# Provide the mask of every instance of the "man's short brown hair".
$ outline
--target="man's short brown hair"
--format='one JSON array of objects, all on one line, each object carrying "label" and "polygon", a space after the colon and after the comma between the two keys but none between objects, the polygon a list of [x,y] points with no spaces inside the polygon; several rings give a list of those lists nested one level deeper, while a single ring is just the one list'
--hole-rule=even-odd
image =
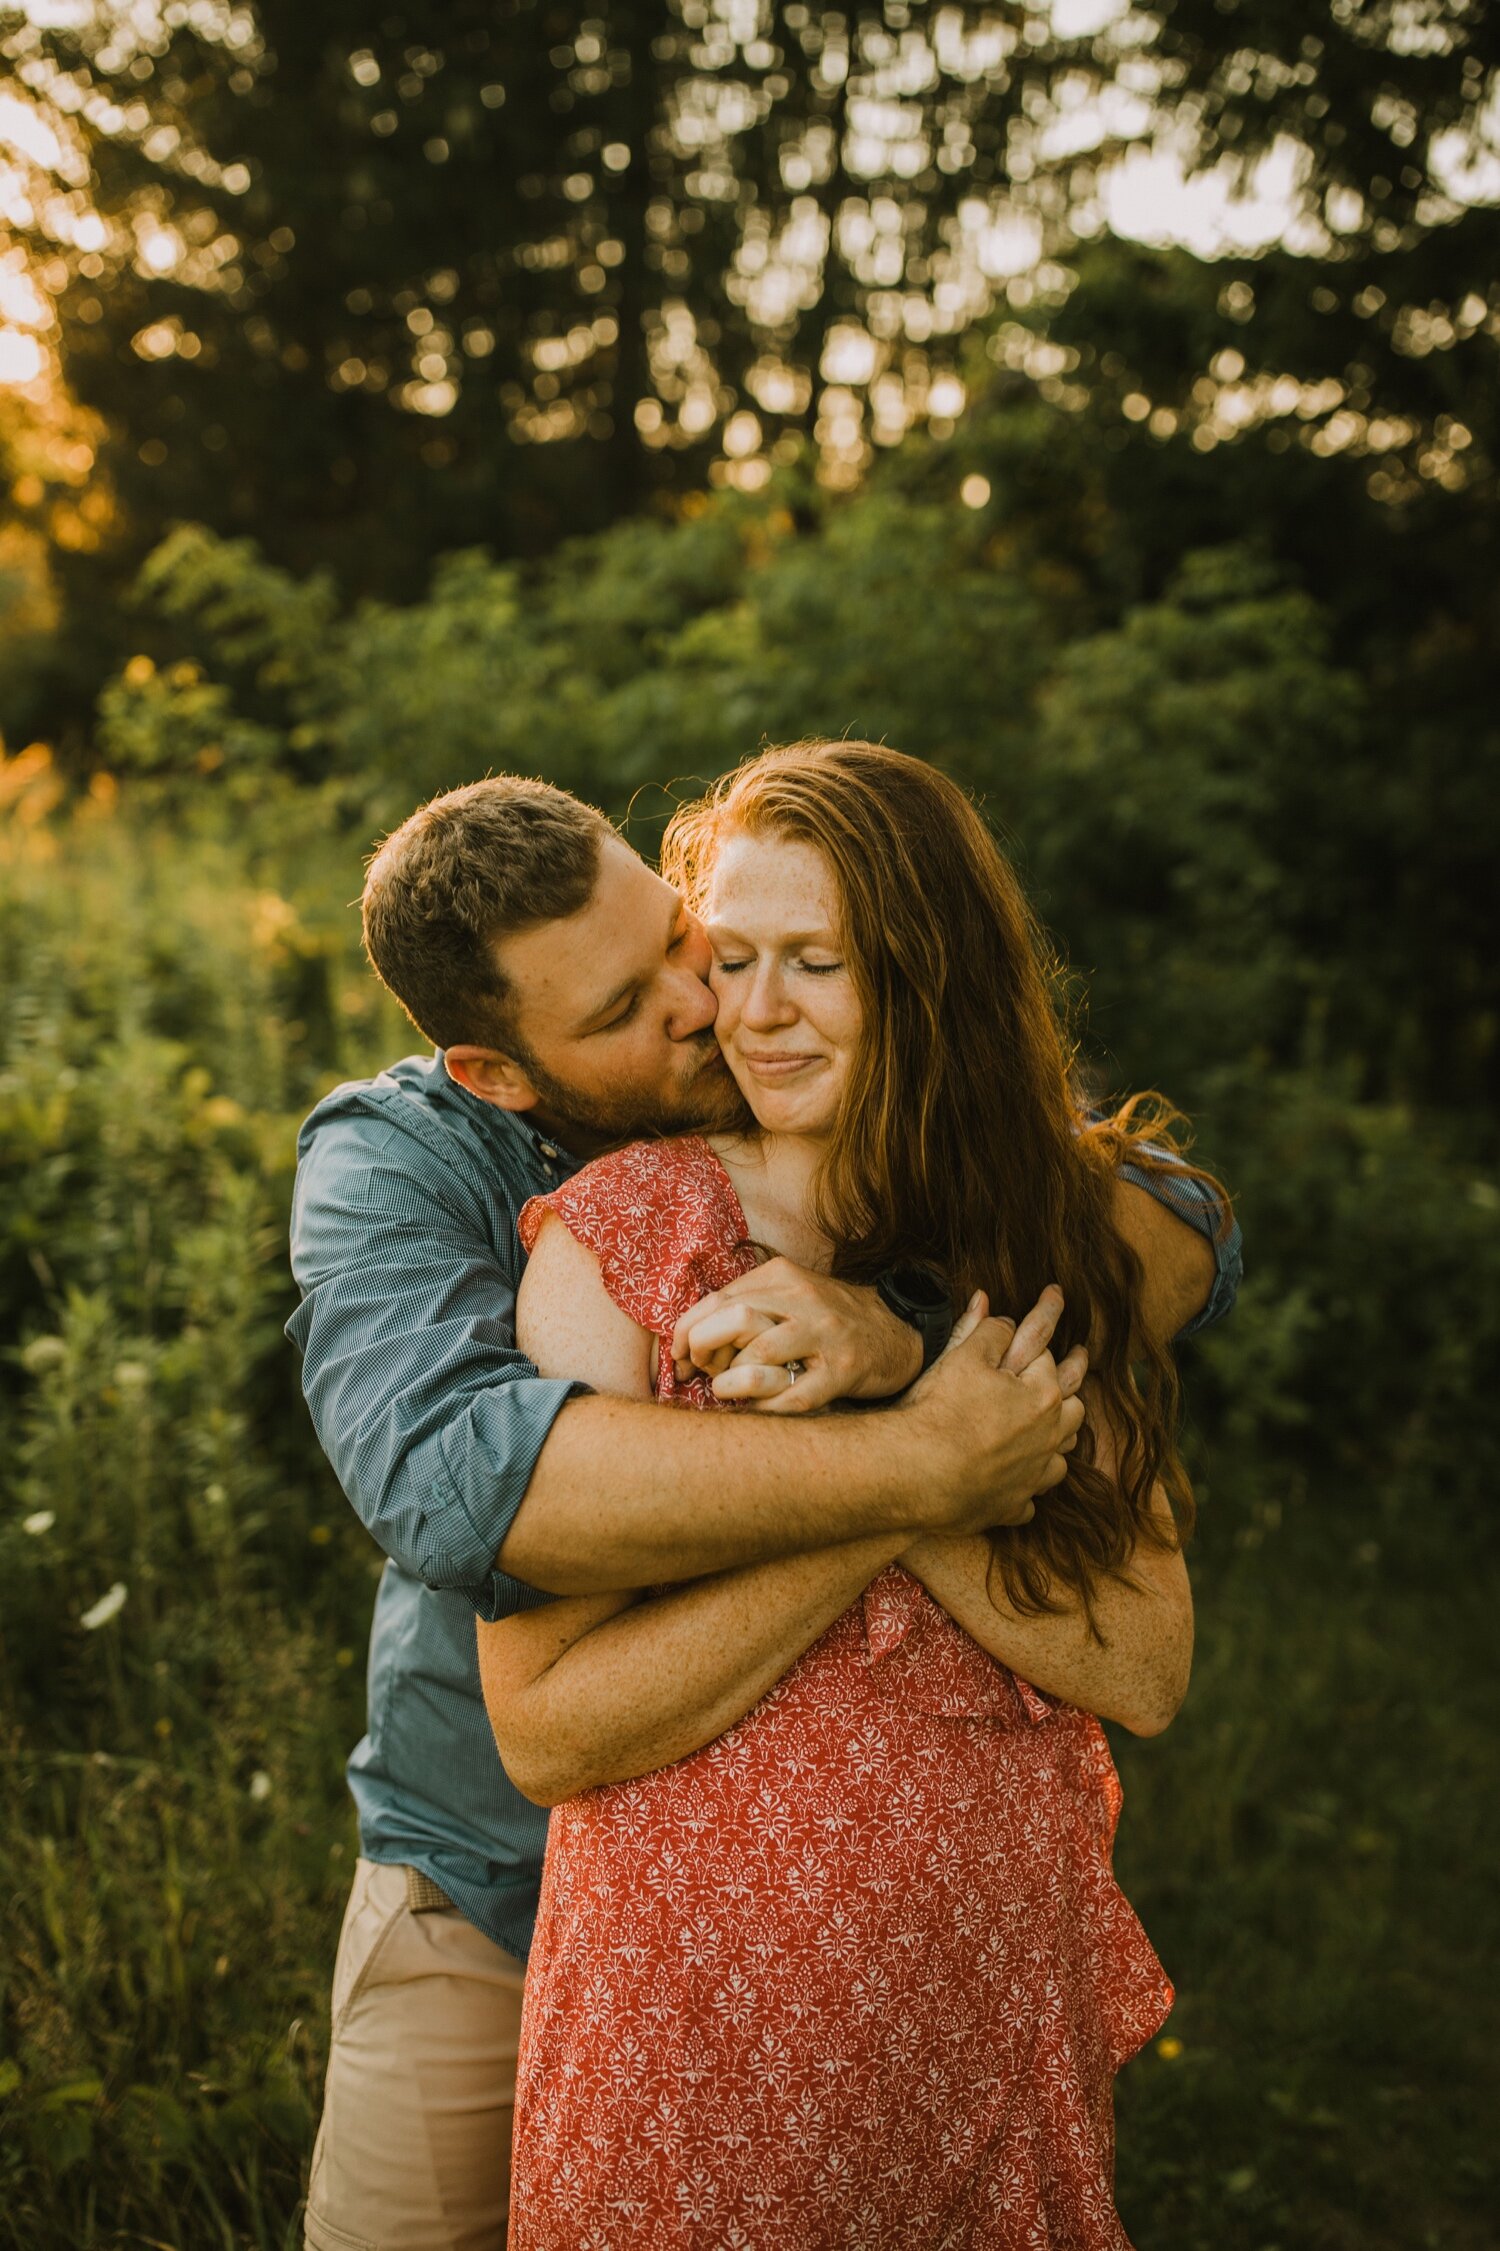
[{"label": "man's short brown hair", "polygon": [[525,1057],[515,1023],[515,996],[498,963],[497,943],[520,929],[578,913],[592,896],[603,842],[615,833],[601,813],[549,784],[523,777],[498,776],[440,795],[416,811],[377,848],[368,868],[362,903],[364,942],[371,964],[425,1036],[440,1048],[471,1044]]}]

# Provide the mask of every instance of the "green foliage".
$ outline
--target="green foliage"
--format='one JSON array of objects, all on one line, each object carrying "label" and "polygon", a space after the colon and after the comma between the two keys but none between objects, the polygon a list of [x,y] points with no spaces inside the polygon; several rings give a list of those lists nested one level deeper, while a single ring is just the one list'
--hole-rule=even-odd
[{"label": "green foliage", "polygon": [[358,1725],[360,1650],[373,1586],[371,1560],[307,1428],[280,1328],[292,1303],[283,1250],[296,1118],[326,1084],[396,1040],[342,934],[311,926],[257,878],[246,852],[85,811],[57,837],[33,820],[0,832],[0,1321],[11,1344],[0,1364],[6,1435],[0,1515],[0,1882],[10,1903],[0,1988],[0,2241],[32,2247],[172,2240],[187,2245],[289,2245],[302,2157],[316,2112],[327,1950],[353,1853],[339,1769]]},{"label": "green foliage", "polygon": [[[721,498],[677,521],[647,518],[572,544],[528,577],[473,550],[443,560],[426,601],[400,608],[368,601],[340,615],[317,584],[299,601],[294,584],[243,542],[222,542],[200,527],[181,527],[149,561],[138,588],[152,639],[180,653],[161,666],[137,656],[101,698],[100,749],[121,768],[187,780],[259,769],[372,783],[392,818],[419,797],[491,769],[543,772],[622,809],[635,785],[723,769],[767,737],[868,732],[889,736],[977,775],[997,737],[1019,746],[1049,635],[1039,589],[1024,576],[990,568],[978,524],[956,537],[951,508],[890,490],[813,520],[804,538],[781,503]],[[914,579],[928,598],[913,606]]]},{"label": "green foliage", "polygon": [[[494,768],[546,773],[623,813],[638,789],[642,836],[666,809],[652,785],[718,772],[769,739],[869,733],[934,758],[976,788],[1021,851],[1029,881],[1093,982],[1093,1033],[1107,1051],[1133,1026],[1142,1052],[1125,1063],[1181,1082],[1211,1062],[1358,1061],[1363,1093],[1427,1105],[1445,1089],[1468,1108],[1497,1091],[1500,964],[1480,937],[1470,901],[1500,845],[1492,673],[1478,596],[1465,616],[1446,592],[1397,662],[1385,609],[1366,623],[1254,530],[1189,552],[1157,590],[1129,595],[1150,574],[1103,429],[1003,393],[977,412],[959,457],[918,446],[848,503],[815,499],[792,478],[754,501],[730,495],[574,542],[528,574],[471,550],[446,558],[423,602],[339,607],[324,581],[300,586],[247,545],[182,526],[149,561],[139,589],[145,635],[160,661],[137,655],[103,694],[99,744],[120,768],[199,786],[206,773],[253,800],[265,774],[322,783],[372,829],[432,792]],[[961,473],[982,472],[993,496],[982,510],[953,507]],[[1225,511],[1194,503],[1186,527],[1225,530]],[[1427,546],[1403,562],[1416,603]]]},{"label": "green foliage", "polygon": [[1399,1517],[1404,1552],[1439,1573],[1458,1555],[1481,1576],[1500,1558],[1491,1500],[1500,1474],[1500,1429],[1489,1371],[1500,1361],[1500,1196],[1492,1152],[1476,1156],[1471,1137],[1443,1118],[1356,1099],[1350,1070],[1210,1075],[1204,1102],[1215,1123],[1215,1149],[1244,1206],[1254,1245],[1243,1318],[1206,1340],[1202,1406],[1230,1452],[1243,1448],[1253,1459],[1276,1427],[1293,1434],[1303,1477],[1362,1494],[1370,1531],[1383,1536]]},{"label": "green foliage", "polygon": [[273,763],[280,746],[275,732],[235,713],[231,690],[222,682],[205,680],[193,662],[184,659],[161,673],[146,659],[134,659],[123,675],[106,686],[99,703],[99,743],[112,768],[121,773],[178,777],[192,773],[207,775],[224,768],[233,780]]},{"label": "green foliage", "polygon": [[1344,893],[1360,880],[1346,848],[1355,811],[1341,803],[1369,753],[1361,684],[1330,662],[1329,631],[1320,606],[1239,549],[1190,556],[1161,601],[1132,611],[1119,628],[1076,643],[1062,658],[1042,700],[1034,800],[1025,825],[1032,877],[1093,977],[1095,1022],[1107,1026],[1129,1004],[1136,1036],[1171,1074],[1237,1055],[1295,1053],[1315,991],[1326,1013],[1329,978],[1355,966],[1320,943],[1349,899],[1328,892],[1327,878],[1345,868]]}]

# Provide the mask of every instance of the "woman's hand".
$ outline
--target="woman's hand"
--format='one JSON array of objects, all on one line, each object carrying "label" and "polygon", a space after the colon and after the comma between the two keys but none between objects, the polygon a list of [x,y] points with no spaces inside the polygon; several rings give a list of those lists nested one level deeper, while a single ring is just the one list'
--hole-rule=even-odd
[{"label": "woman's hand", "polygon": [[921,1343],[914,1330],[888,1309],[875,1290],[808,1272],[784,1258],[774,1258],[703,1299],[679,1318],[670,1344],[679,1379],[698,1371],[711,1376],[716,1398],[780,1413],[808,1413],[842,1398],[882,1399],[905,1389],[921,1373]]},{"label": "woman's hand", "polygon": [[[679,1378],[698,1370],[711,1376],[716,1397],[773,1413],[808,1413],[844,1398],[874,1399],[905,1389],[921,1372],[921,1345],[915,1331],[890,1312],[874,1290],[812,1274],[778,1257],[705,1298],[680,1318],[670,1343]],[[1001,1365],[1019,1375],[1050,1355],[1050,1341],[1064,1304],[1059,1290],[1050,1286],[1015,1331]],[[1086,1371],[1086,1355],[1079,1348],[1056,1371],[1065,1398],[1075,1395]],[[984,1302],[976,1297],[956,1326],[947,1350],[962,1344],[986,1317]]]}]

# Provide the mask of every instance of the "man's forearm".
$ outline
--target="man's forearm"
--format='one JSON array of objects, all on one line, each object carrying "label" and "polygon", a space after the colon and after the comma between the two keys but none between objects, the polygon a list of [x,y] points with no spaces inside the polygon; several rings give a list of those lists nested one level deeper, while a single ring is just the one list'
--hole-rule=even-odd
[{"label": "man's forearm", "polygon": [[588,1398],[571,1402],[557,1417],[498,1558],[499,1568],[522,1582],[555,1594],[595,1594],[687,1580],[871,1536],[921,1529],[930,1519],[931,1492],[897,1409],[857,1418],[827,1417],[780,1423],[739,1415],[710,1415],[624,1400]]},{"label": "man's forearm", "polygon": [[[630,1779],[681,1759],[726,1732],[756,1705],[902,1548],[903,1536],[889,1534],[812,1554],[791,1556],[720,1575],[631,1606],[569,1642],[558,1656],[498,1708],[497,1739],[511,1778],[524,1793],[550,1805],[599,1784]],[[486,1633],[527,1637],[538,1656],[544,1651],[554,1611],[528,1613]]]}]

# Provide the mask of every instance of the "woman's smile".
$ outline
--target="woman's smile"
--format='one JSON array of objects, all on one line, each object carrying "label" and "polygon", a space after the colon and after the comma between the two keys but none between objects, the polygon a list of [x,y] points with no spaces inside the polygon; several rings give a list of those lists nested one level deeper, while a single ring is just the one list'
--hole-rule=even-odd
[{"label": "woman's smile", "polygon": [[802,1072],[826,1063],[827,1058],[819,1053],[790,1053],[783,1051],[758,1051],[735,1048],[735,1059],[754,1077],[769,1083],[779,1083]]}]

